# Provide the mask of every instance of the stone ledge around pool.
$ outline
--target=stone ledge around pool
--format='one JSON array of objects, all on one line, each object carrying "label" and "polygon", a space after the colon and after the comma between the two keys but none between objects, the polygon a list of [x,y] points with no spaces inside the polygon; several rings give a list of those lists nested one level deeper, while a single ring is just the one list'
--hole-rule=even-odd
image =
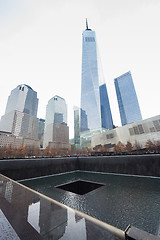
[{"label": "stone ledge around pool", "polygon": [[117,240],[121,239],[125,239],[125,233],[122,231],[112,226],[102,222],[87,215],[77,211],[43,195],[32,190],[0,174],[0,239],[6,239],[7,236],[9,239],[22,240],[28,240],[55,239],[53,240],[60,239],[72,240],[79,239],[113,239]]},{"label": "stone ledge around pool", "polygon": [[32,190],[0,174],[0,235],[0,239],[4,239],[6,238],[17,240],[33,240],[52,239],[56,240],[59,239],[72,240],[79,239],[77,240],[85,239],[89,240],[94,239],[112,239],[117,240],[121,239],[132,240],[158,240],[159,238],[153,235],[130,226],[124,231],[123,231],[96,219],[78,211],[64,205],[58,202]]}]

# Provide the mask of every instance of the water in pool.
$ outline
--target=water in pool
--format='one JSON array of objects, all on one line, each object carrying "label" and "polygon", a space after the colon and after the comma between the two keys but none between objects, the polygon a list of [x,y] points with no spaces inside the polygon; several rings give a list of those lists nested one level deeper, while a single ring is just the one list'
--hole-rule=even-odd
[{"label": "water in pool", "polygon": [[[131,225],[158,236],[160,236],[160,178],[140,177],[122,175],[88,172],[76,171],[74,172],[61,174],[57,175],[47,176],[46,177],[21,181],[21,183],[29,187],[62,203],[96,218],[123,230],[130,224]],[[55,187],[65,184],[78,181],[78,180],[97,183],[101,183],[103,185],[82,195],[71,192],[65,189]]]}]

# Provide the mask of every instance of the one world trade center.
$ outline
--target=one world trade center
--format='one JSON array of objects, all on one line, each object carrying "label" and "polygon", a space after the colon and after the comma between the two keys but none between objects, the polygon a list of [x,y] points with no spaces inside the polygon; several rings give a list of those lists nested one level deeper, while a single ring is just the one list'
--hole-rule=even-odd
[{"label": "one world trade center", "polygon": [[80,129],[81,132],[100,128],[113,129],[113,123],[110,106],[108,96],[106,85],[104,81],[103,75],[101,72],[100,59],[98,53],[96,41],[96,37],[95,32],[88,28],[88,23],[86,19],[86,29],[83,33],[82,38],[82,68],[81,91],[81,106]]}]

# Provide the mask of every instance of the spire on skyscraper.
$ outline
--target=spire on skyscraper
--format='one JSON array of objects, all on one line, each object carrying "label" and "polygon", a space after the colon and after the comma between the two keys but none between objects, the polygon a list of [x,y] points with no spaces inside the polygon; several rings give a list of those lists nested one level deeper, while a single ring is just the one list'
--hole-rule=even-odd
[{"label": "spire on skyscraper", "polygon": [[88,22],[86,17],[86,30],[92,30],[88,28]]},{"label": "spire on skyscraper", "polygon": [[86,30],[88,30],[88,22],[86,17]]}]

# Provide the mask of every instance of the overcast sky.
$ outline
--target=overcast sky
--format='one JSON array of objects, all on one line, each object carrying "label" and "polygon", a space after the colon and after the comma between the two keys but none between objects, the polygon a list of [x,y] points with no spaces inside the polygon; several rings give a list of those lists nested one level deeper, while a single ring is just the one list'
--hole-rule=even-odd
[{"label": "overcast sky", "polygon": [[85,19],[88,18],[89,27],[96,32],[97,41],[104,75],[107,86],[113,119],[115,125],[119,126],[121,125],[117,101],[114,84],[114,78],[119,76],[130,70],[132,75],[140,106],[143,119],[159,115],[160,89],[160,0],[52,0],[0,0],[0,109],[0,117],[4,114],[8,97],[12,89],[23,83],[31,86],[38,94],[39,101],[38,114],[38,118],[45,118],[46,107],[48,100],[55,95],[59,95],[65,99],[68,106],[68,124],[70,128],[70,138],[73,137],[73,106],[80,106],[81,76],[82,44],[82,31],[85,30]]}]

